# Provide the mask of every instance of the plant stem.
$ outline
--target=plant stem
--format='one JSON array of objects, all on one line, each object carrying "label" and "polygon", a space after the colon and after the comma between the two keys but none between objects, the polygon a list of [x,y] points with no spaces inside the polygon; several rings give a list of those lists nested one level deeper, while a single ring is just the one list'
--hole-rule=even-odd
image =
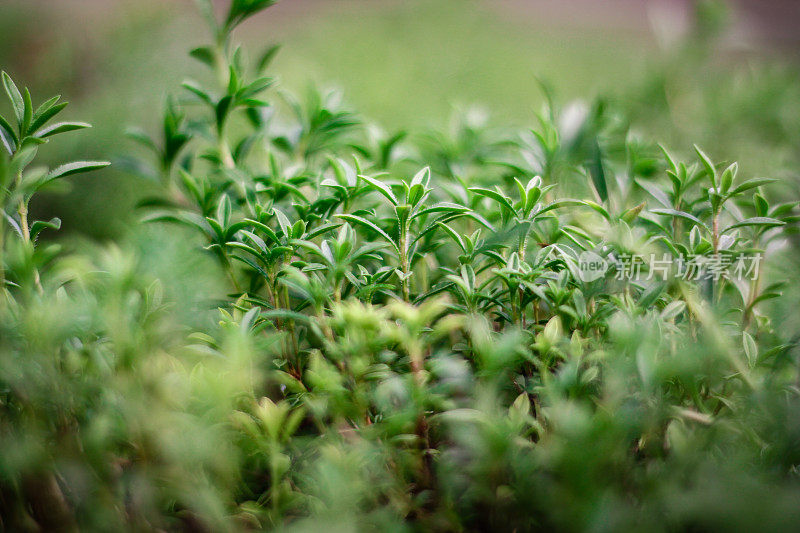
[{"label": "plant stem", "polygon": [[[230,76],[226,51],[228,47],[227,37],[217,43],[214,57],[217,76],[220,85],[225,91],[230,81]],[[218,147],[222,163],[224,167],[230,169],[235,168],[235,163],[232,156],[231,151],[224,134],[224,123],[223,121],[218,129]]]},{"label": "plant stem", "polygon": [[400,252],[400,268],[403,276],[401,282],[401,288],[404,302],[410,302],[409,271],[409,262],[407,246],[408,236],[408,231],[404,224],[401,224],[400,229],[400,240],[399,244]]},{"label": "plant stem", "polygon": [[20,227],[23,238],[25,242],[30,242],[30,232],[28,222],[28,207],[27,203],[24,199],[20,201],[18,209],[18,213],[20,217]]},{"label": "plant stem", "polygon": [[[291,359],[295,363],[297,363],[299,353],[299,349],[295,332],[294,320],[290,319],[287,320],[287,326],[289,338],[289,348]],[[283,307],[288,310],[291,310],[288,286],[284,285],[281,293],[283,301]]]},{"label": "plant stem", "polygon": [[745,306],[742,327],[743,332],[749,327],[753,312],[754,302],[758,295],[758,290],[759,292],[761,277],[757,277],[751,281],[749,298]]},{"label": "plant stem", "polygon": [[714,215],[712,223],[712,238],[713,252],[715,256],[718,253],[719,249],[719,216],[720,214],[718,210]]},{"label": "plant stem", "polygon": [[[712,222],[712,241],[714,260],[716,260],[719,249],[719,218],[720,212],[718,209],[714,214]],[[720,287],[722,279],[721,277],[719,281],[715,279],[711,279],[712,287],[712,302],[716,301],[720,293]]]},{"label": "plant stem", "polygon": [[219,131],[219,146],[220,156],[223,164],[225,168],[230,169],[235,168],[235,162],[231,153],[230,148],[226,140],[222,131]]},{"label": "plant stem", "polygon": [[227,254],[223,249],[222,255],[226,271],[231,281],[235,291],[240,294],[242,291],[238,282],[235,276],[234,269]]},{"label": "plant stem", "polygon": [[5,292],[5,275],[4,256],[5,234],[5,218],[0,214],[0,309],[4,308],[6,303]]},{"label": "plant stem", "polygon": [[[31,244],[32,249],[33,247],[30,235],[30,230],[28,220],[28,200],[21,198],[18,208],[18,212],[20,219],[20,229],[23,240],[26,244]],[[44,292],[41,283],[41,278],[38,270],[34,265],[33,270],[34,285],[35,285],[37,291],[40,295]],[[22,177],[22,173],[20,172],[17,178],[17,183],[21,182]]]},{"label": "plant stem", "polygon": [[342,280],[340,280],[335,284],[334,295],[334,302],[338,304],[339,303],[341,303],[342,293]]}]

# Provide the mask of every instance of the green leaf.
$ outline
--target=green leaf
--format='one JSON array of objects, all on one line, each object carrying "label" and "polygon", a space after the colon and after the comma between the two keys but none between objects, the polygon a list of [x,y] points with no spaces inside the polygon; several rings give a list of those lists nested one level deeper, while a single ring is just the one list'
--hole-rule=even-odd
[{"label": "green leaf", "polygon": [[669,196],[657,185],[653,183],[648,182],[642,179],[637,178],[635,182],[652,196],[660,203],[665,207],[669,207],[671,203]]},{"label": "green leaf", "polygon": [[686,306],[685,302],[680,300],[675,300],[669,304],[664,308],[660,314],[661,318],[666,321],[672,320],[681,314],[685,310]]},{"label": "green leaf", "polygon": [[723,234],[737,228],[750,226],[753,227],[776,227],[785,225],[785,222],[769,217],[752,217],[727,227],[723,230]]},{"label": "green leaf", "polygon": [[509,211],[513,213],[515,211],[509,199],[505,195],[498,191],[493,191],[489,189],[475,187],[467,189],[474,193],[480,196],[486,197],[491,199],[498,203]]},{"label": "green leaf", "polygon": [[430,167],[426,167],[419,171],[413,178],[410,184],[411,187],[417,185],[427,186],[430,180],[430,174],[431,176]]},{"label": "green leaf", "polygon": [[35,136],[42,139],[55,135],[66,132],[90,128],[92,127],[90,124],[81,122],[61,122],[42,129],[34,134]]},{"label": "green leaf", "polygon": [[199,47],[192,50],[189,55],[193,58],[205,64],[210,67],[214,67],[216,62],[214,50],[211,47],[205,46]]},{"label": "green leaf", "polygon": [[598,140],[595,136],[592,141],[592,157],[588,166],[593,185],[601,201],[606,202],[608,199],[608,191],[606,179],[605,165],[603,160],[602,153]]},{"label": "green leaf", "polygon": [[676,217],[685,219],[690,221],[701,227],[707,231],[710,231],[707,225],[695,216],[690,214],[686,212],[673,209],[662,209],[652,209],[651,212],[657,214]]},{"label": "green leaf", "polygon": [[268,249],[265,241],[258,236],[251,232],[246,230],[242,230],[241,233],[247,238],[255,244],[262,253],[267,253]]},{"label": "green leaf", "polygon": [[223,228],[227,228],[229,226],[231,217],[232,209],[232,204],[230,198],[227,194],[224,194],[221,199],[217,208],[216,216]]},{"label": "green leaf", "polygon": [[696,145],[694,145],[694,149],[701,161],[709,178],[712,188],[716,189],[718,188],[717,179],[717,175],[715,167],[711,159]]},{"label": "green leaf", "polygon": [[[407,189],[406,200],[408,204],[414,207],[419,206],[428,195],[424,185],[417,183]],[[405,182],[403,185],[406,186]]]},{"label": "green leaf", "polygon": [[520,197],[520,201],[524,208],[527,208],[527,203],[528,189],[518,178],[514,177],[514,180],[518,190]]},{"label": "green leaf", "polygon": [[572,199],[564,199],[555,201],[545,206],[537,212],[535,214],[537,217],[542,214],[564,207],[582,205],[586,205],[583,201]]},{"label": "green leaf", "polygon": [[274,230],[268,226],[260,222],[250,219],[245,219],[245,222],[251,226],[258,229],[267,235],[270,240],[275,243],[279,243],[280,239]]},{"label": "green leaf", "polygon": [[31,225],[30,232],[30,237],[33,241],[37,237],[39,233],[45,229],[53,229],[58,230],[61,226],[61,220],[58,218],[53,218],[48,221],[36,221]]},{"label": "green leaf", "polygon": [[51,98],[40,105],[35,111],[33,115],[34,119],[42,115],[42,114],[50,109],[59,101],[62,96],[58,95]]},{"label": "green leaf", "polygon": [[296,312],[284,309],[265,310],[261,315],[263,317],[272,319],[276,318],[293,320],[301,323],[308,324],[311,320],[309,316]]},{"label": "green leaf", "polygon": [[754,299],[750,304],[751,308],[759,303],[770,299],[774,299],[783,296],[783,292],[764,292]]},{"label": "green leaf", "polygon": [[3,84],[6,92],[11,102],[18,124],[21,128],[24,122],[25,114],[25,103],[21,94],[16,85],[7,73],[3,70],[2,74]]},{"label": "green leaf", "polygon": [[678,167],[677,166],[674,159],[669,152],[663,145],[659,144],[658,147],[662,152],[670,168],[673,172],[677,172]]},{"label": "green leaf", "polygon": [[757,217],[758,216],[767,216],[769,209],[769,204],[765,197],[758,193],[753,194],[753,202]]},{"label": "green leaf", "polygon": [[159,210],[148,213],[140,219],[142,223],[159,222],[173,222],[183,224],[200,230],[206,232],[209,227],[205,219],[201,216],[195,213],[183,212],[172,210],[168,211],[164,210]]},{"label": "green leaf", "polygon": [[260,73],[264,72],[269,65],[277,54],[281,47],[280,45],[272,45],[265,50],[262,55],[257,64],[257,71]]},{"label": "green leaf", "polygon": [[141,145],[157,153],[159,152],[159,149],[147,133],[143,129],[133,127],[129,128],[125,131],[125,136],[130,139],[135,141]]},{"label": "green leaf", "polygon": [[226,247],[244,251],[259,259],[263,256],[260,252],[251,246],[237,241],[233,241],[227,242],[225,244]]},{"label": "green leaf", "polygon": [[202,201],[202,194],[199,186],[197,182],[193,176],[181,168],[179,170],[179,174],[182,182],[186,188],[190,193],[194,199],[198,203]]},{"label": "green leaf", "polygon": [[448,225],[440,222],[436,224],[444,229],[458,245],[464,253],[468,253],[466,246],[460,234],[459,234]]},{"label": "green leaf", "polygon": [[229,95],[222,98],[217,104],[215,108],[216,125],[219,132],[221,132],[224,126],[230,110],[232,106],[233,102],[233,97]]},{"label": "green leaf", "polygon": [[646,206],[646,202],[643,202],[638,205],[628,210],[621,214],[620,219],[630,224],[635,220]]},{"label": "green leaf", "polygon": [[62,178],[71,175],[93,171],[107,167],[112,163],[101,161],[80,161],[66,164],[58,167],[48,173],[43,183]]},{"label": "green leaf", "polygon": [[757,362],[758,358],[758,351],[756,343],[752,336],[748,332],[743,332],[742,337],[742,341],[745,354],[750,368],[754,368]]},{"label": "green leaf", "polygon": [[771,178],[753,178],[743,182],[737,186],[731,191],[730,196],[734,196],[746,191],[749,190],[778,181],[778,180]]},{"label": "green leaf", "polygon": [[193,80],[186,80],[180,85],[185,89],[189,91],[199,98],[202,101],[210,106],[214,107],[215,105],[213,99],[210,94],[201,87],[198,83]]},{"label": "green leaf", "polygon": [[11,160],[11,164],[12,174],[16,175],[18,173],[23,171],[32,161],[38,152],[38,147],[47,141],[31,137],[25,137],[20,143],[15,154],[14,155]]},{"label": "green leaf", "polygon": [[350,165],[341,159],[329,157],[328,159],[329,163],[335,174],[337,184],[343,187],[356,187],[358,183],[358,178],[355,169]]},{"label": "green leaf", "polygon": [[298,220],[292,225],[290,233],[292,237],[296,239],[300,238],[305,232],[306,225],[303,220]]},{"label": "green leaf", "polygon": [[376,190],[380,193],[385,197],[395,206],[399,205],[399,201],[392,191],[390,187],[380,181],[368,176],[364,175],[359,175],[359,179],[360,178],[365,181],[370,185],[372,189]]},{"label": "green leaf", "polygon": [[[50,120],[63,110],[67,106],[67,102],[55,103],[59,97],[54,97],[54,98],[42,105],[34,114],[33,122],[31,123],[29,131],[35,132],[43,126]],[[51,101],[53,103],[48,105]]]},{"label": "green leaf", "polygon": [[307,239],[312,239],[323,234],[334,230],[339,228],[343,226],[343,224],[337,223],[327,223],[329,224],[324,224],[308,232],[306,236]]},{"label": "green leaf", "polygon": [[[480,214],[473,211],[463,212],[463,217],[471,218],[479,223],[491,231],[495,231],[494,226]],[[446,217],[449,219],[446,221],[449,221],[450,217]]]},{"label": "green leaf", "polygon": [[275,83],[275,79],[268,77],[263,77],[254,81],[242,89],[237,93],[237,97],[240,101],[248,99],[255,96],[270,87]]},{"label": "green leaf", "polygon": [[[321,247],[314,243],[306,240],[301,240],[297,239],[292,241],[291,244],[300,248],[306,249],[313,254],[324,259],[328,261],[328,265],[334,264],[332,258],[324,253]],[[329,246],[327,249],[329,253],[330,251]]]},{"label": "green leaf", "polygon": [[611,215],[605,207],[593,201],[589,200],[585,200],[580,203],[589,207],[597,212],[603,216],[607,220],[611,220]]},{"label": "green leaf", "polygon": [[278,0],[232,0],[226,22],[225,27],[227,31],[230,31],[243,21],[264,9],[274,4]]},{"label": "green leaf", "polygon": [[217,242],[213,246],[220,242],[226,242],[225,238],[226,234],[225,230],[217,220],[213,218],[209,217],[205,217],[206,221],[211,228],[213,232],[214,237]]},{"label": "green leaf", "polygon": [[721,179],[721,193],[726,194],[732,185],[738,169],[738,163],[733,163],[727,168],[723,171]]},{"label": "green leaf", "polygon": [[22,125],[20,129],[20,134],[24,135],[28,132],[28,128],[30,127],[33,115],[33,106],[31,96],[28,88],[24,88],[23,92],[23,96],[24,114]]},{"label": "green leaf", "polygon": [[1,115],[0,118],[0,142],[6,149],[10,155],[15,152],[17,145],[17,137],[10,125]]},{"label": "green leaf", "polygon": [[395,250],[399,253],[399,248],[392,238],[383,230],[374,223],[359,216],[348,214],[337,214],[336,217],[368,228],[374,231],[380,235],[393,246]]},{"label": "green leaf", "polygon": [[291,236],[291,223],[288,218],[281,210],[277,208],[273,208],[276,217],[283,234],[288,238],[292,237]]},{"label": "green leaf", "polygon": [[464,213],[470,211],[470,209],[464,206],[449,202],[441,202],[415,213],[412,217],[412,219],[423,216],[427,214],[441,212],[453,214],[458,213]]},{"label": "green leaf", "polygon": [[229,79],[227,91],[229,95],[235,95],[240,88],[240,84],[241,80],[235,65],[233,64],[229,66]]}]

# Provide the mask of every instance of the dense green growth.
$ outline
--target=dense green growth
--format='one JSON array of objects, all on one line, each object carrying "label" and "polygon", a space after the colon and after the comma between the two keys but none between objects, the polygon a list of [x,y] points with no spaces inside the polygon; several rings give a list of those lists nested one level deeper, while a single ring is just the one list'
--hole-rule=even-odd
[{"label": "dense green growth", "polygon": [[[53,99],[34,111],[29,94],[3,76],[18,126],[0,120],[3,219],[0,223],[3,283],[0,314],[0,530],[251,530],[255,529],[472,531],[783,530],[800,526],[798,354],[790,332],[774,331],[765,305],[782,295],[768,265],[792,250],[787,238],[798,219],[796,204],[768,201],[768,179],[740,177],[736,164],[717,164],[699,148],[685,162],[629,133],[626,123],[602,101],[587,109],[546,106],[528,132],[487,130],[469,114],[450,131],[418,137],[383,133],[343,106],[335,93],[276,94],[267,71],[275,46],[252,59],[231,41],[235,26],[273,1],[233,0],[225,17],[216,16],[209,0],[200,2],[212,30],[213,44],[191,51],[217,85],[188,81],[166,106],[160,139],[130,131],[146,152],[139,167],[164,193],[141,204],[146,222],[163,226],[175,244],[193,233],[215,260],[226,288],[183,301],[167,283],[153,278],[135,248],[69,255],[35,242],[39,232],[59,222],[26,222],[30,195],[55,179],[106,165],[98,162],[72,163],[51,171],[28,167],[37,149],[50,135],[84,127],[82,123],[45,124],[64,106]],[[675,271],[625,280],[623,257],[703,257],[730,265],[765,254],[759,278],[732,275],[690,280]],[[216,324],[188,327],[184,309],[219,298]],[[586,276],[585,257],[612,265],[603,276]]]}]

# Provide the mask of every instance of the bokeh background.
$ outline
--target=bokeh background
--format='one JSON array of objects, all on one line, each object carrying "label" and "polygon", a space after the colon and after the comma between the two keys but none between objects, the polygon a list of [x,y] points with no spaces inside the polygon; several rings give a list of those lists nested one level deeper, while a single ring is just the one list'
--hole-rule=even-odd
[{"label": "bokeh background", "polygon": [[[718,160],[738,159],[745,173],[784,177],[780,195],[795,195],[800,147],[800,31],[800,2],[789,0],[690,1],[686,0],[285,0],[244,25],[238,35],[254,51],[276,42],[284,45],[271,68],[283,87],[300,92],[311,83],[341,88],[348,104],[387,129],[408,129],[411,133],[445,127],[454,110],[478,104],[485,111],[490,123],[523,127],[532,124],[543,99],[540,81],[551,87],[558,102],[605,97],[623,109],[637,130],[681,153],[697,141]],[[0,66],[32,90],[37,102],[60,91],[72,104],[66,115],[94,123],[95,129],[57,140],[47,153],[54,163],[68,155],[119,160],[134,147],[122,134],[129,125],[155,131],[162,103],[184,78],[198,76],[202,69],[186,53],[208,39],[191,0],[2,0],[0,7]],[[124,163],[103,172],[73,179],[68,193],[43,196],[32,208],[43,219],[58,214],[64,221],[60,239],[78,235],[100,240],[117,238],[135,216],[134,205],[147,192],[148,184],[126,172]]]}]

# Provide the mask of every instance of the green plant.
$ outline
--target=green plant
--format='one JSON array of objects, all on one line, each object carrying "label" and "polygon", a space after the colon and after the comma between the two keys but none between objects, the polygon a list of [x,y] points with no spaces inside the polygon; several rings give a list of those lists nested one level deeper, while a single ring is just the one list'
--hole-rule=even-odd
[{"label": "green plant", "polygon": [[[752,432],[755,399],[791,386],[793,348],[770,329],[763,301],[779,296],[779,285],[721,276],[696,281],[675,275],[617,280],[629,255],[668,254],[674,258],[707,256],[728,263],[763,252],[785,225],[797,222],[796,203],[770,204],[759,191],[772,180],[737,180],[735,163],[722,170],[698,149],[699,163],[685,164],[629,135],[602,102],[585,113],[561,111],[551,101],[530,138],[515,139],[511,132],[483,132],[479,123],[456,129],[455,138],[430,134],[421,139],[421,158],[387,156],[400,143],[413,144],[404,134],[386,137],[386,148],[375,148],[370,132],[351,121],[327,122],[325,143],[308,141],[320,99],[311,99],[307,109],[293,102],[289,119],[277,112],[264,121],[247,120],[254,112],[245,106],[238,127],[221,140],[212,116],[192,121],[198,128],[177,169],[165,177],[170,194],[146,220],[180,222],[198,230],[227,273],[231,291],[229,305],[265,337],[279,336],[281,350],[264,376],[265,405],[278,421],[292,415],[291,436],[273,437],[261,446],[266,486],[250,480],[242,490],[250,499],[239,507],[272,527],[310,513],[310,520],[332,520],[339,509],[350,509],[352,522],[374,528],[405,522],[424,529],[544,528],[587,529],[597,525],[596,505],[607,505],[619,528],[636,528],[662,517],[674,528],[703,522],[665,495],[683,492],[680,473],[698,462],[710,468],[726,460],[713,443],[729,442],[740,459],[762,455],[772,438]],[[221,87],[232,100],[242,72],[239,51],[222,53]],[[581,256],[586,252],[615,265],[605,277],[588,280],[581,276]],[[253,149],[229,160],[219,146],[252,145]],[[570,190],[593,200],[559,197],[559,188],[573,183]],[[185,84],[195,94],[211,94],[212,90]],[[347,498],[335,492],[337,485],[352,487]],[[597,455],[582,451],[589,444],[599,446]],[[657,479],[665,494],[649,491]]]},{"label": "green plant", "polygon": [[[4,149],[0,161],[0,206],[4,210],[0,221],[0,255],[5,247],[6,224],[10,226],[21,242],[16,248],[21,260],[31,265],[46,263],[49,253],[35,255],[35,241],[39,233],[45,229],[59,229],[62,222],[58,218],[30,223],[28,219],[29,204],[32,197],[36,192],[65,177],[106,167],[109,162],[87,161],[78,161],[65,164],[51,170],[37,168],[29,169],[41,145],[47,143],[50,137],[64,133],[90,127],[90,124],[69,121],[47,124],[67,106],[67,102],[59,102],[60,96],[53,97],[34,109],[30,91],[26,88],[21,92],[8,74],[2,71],[2,81],[5,91],[12,105],[16,127],[0,115],[0,140]],[[33,266],[28,273],[32,274],[36,286],[41,290],[37,266]],[[0,287],[5,293],[7,280],[0,271]]]},{"label": "green plant", "polygon": [[[773,180],[740,178],[737,164],[718,164],[699,148],[685,161],[631,134],[614,109],[601,101],[588,108],[560,108],[551,98],[530,134],[487,129],[472,116],[458,120],[451,134],[378,134],[333,97],[312,91],[304,102],[284,93],[282,108],[267,95],[274,82],[264,73],[277,48],[270,47],[253,63],[233,41],[233,28],[273,2],[232,1],[222,19],[202,0],[214,42],[191,53],[212,72],[215,87],[186,81],[181,96],[168,99],[160,141],[134,130],[132,137],[149,151],[161,195],[142,202],[143,220],[165,231],[165,239],[137,254],[118,251],[72,257],[52,253],[49,269],[16,264],[16,244],[3,244],[3,271],[10,279],[0,324],[0,445],[11,451],[0,459],[0,509],[10,528],[46,529],[56,523],[83,529],[122,528],[179,530],[319,529],[418,530],[666,530],[789,529],[800,523],[794,503],[800,493],[796,340],[773,326],[768,303],[781,297],[782,280],[768,266],[787,253],[778,246],[798,220],[797,202],[772,203],[764,193]],[[176,322],[169,309],[197,304],[169,298],[176,279],[155,280],[138,263],[151,252],[175,246],[188,235],[211,259],[222,289],[209,288],[200,301],[217,308],[216,324],[201,319],[191,329]],[[14,130],[2,127],[13,161],[20,156]],[[737,265],[764,259],[759,276]],[[193,255],[187,251],[167,265],[172,268]]]}]

